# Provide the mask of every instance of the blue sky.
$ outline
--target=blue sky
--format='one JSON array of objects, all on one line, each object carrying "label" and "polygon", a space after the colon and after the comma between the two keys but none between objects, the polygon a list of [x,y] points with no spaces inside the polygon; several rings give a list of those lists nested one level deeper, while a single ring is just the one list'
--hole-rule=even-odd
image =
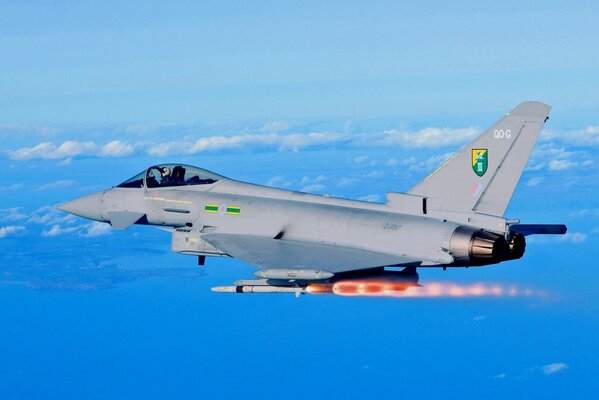
[{"label": "blue sky", "polygon": [[[599,39],[594,28],[598,7],[594,2],[519,2],[426,2],[408,6],[392,2],[352,3],[178,2],[125,5],[119,3],[4,2],[0,16],[0,158],[4,164],[0,190],[0,380],[1,398],[188,398],[193,396],[321,398],[379,398],[385,396],[524,398],[597,397],[599,311],[597,269],[599,233],[599,54]],[[228,296],[211,293],[209,288],[252,276],[253,267],[236,260],[209,260],[205,268],[196,267],[194,258],[171,253],[169,234],[148,226],[119,231],[53,210],[57,203],[119,183],[152,164],[176,160],[212,170],[237,179],[291,189],[383,202],[386,191],[405,191],[502,115],[525,99],[551,103],[553,110],[506,214],[527,223],[567,223],[570,232],[564,237],[531,238],[524,259],[485,268],[421,271],[421,282],[481,283],[528,288],[544,296],[408,299],[267,295]]]}]

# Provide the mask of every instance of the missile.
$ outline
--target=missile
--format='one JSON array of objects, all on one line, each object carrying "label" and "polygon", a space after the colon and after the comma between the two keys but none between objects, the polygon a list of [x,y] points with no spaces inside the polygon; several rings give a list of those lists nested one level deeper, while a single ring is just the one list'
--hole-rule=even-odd
[{"label": "missile", "polygon": [[211,289],[213,292],[224,293],[294,293],[298,296],[306,292],[305,287],[287,286],[258,285],[257,285],[245,285],[241,286],[222,286],[214,287]]}]

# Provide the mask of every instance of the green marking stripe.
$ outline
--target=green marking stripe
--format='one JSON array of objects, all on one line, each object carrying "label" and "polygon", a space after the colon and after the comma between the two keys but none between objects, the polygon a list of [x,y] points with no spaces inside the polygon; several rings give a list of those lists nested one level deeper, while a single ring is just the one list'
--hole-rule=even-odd
[{"label": "green marking stripe", "polygon": [[[217,204],[205,204],[204,211],[208,213],[218,213],[222,212],[221,210],[221,206]],[[226,206],[225,213],[231,215],[239,215],[240,213],[240,207],[238,206]]]},{"label": "green marking stripe", "polygon": [[240,213],[240,207],[238,206],[228,206],[226,210],[226,214],[237,215],[241,214]]},{"label": "green marking stripe", "polygon": [[219,206],[215,204],[206,204],[204,210],[205,212],[212,213],[218,213],[219,209]]}]

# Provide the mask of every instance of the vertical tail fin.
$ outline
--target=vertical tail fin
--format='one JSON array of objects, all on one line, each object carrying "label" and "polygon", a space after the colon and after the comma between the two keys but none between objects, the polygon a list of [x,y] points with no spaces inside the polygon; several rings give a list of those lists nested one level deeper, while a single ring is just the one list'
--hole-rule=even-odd
[{"label": "vertical tail fin", "polygon": [[516,107],[459,152],[453,156],[407,193],[427,197],[442,199],[442,210],[471,211],[498,216],[503,216],[520,177],[549,113],[550,106],[539,102],[524,102]]}]

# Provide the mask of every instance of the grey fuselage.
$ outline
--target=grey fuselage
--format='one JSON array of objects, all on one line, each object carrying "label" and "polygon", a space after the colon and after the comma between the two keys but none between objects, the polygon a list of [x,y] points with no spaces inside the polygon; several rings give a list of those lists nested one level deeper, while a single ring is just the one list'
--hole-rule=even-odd
[{"label": "grey fuselage", "polygon": [[[187,243],[191,235],[201,242],[202,235],[208,233],[248,235],[330,245],[372,251],[396,256],[397,264],[427,266],[470,265],[470,263],[457,262],[452,251],[452,238],[459,227],[471,226],[472,232],[482,228],[502,236],[506,233],[506,221],[502,218],[466,213],[439,212],[434,209],[425,210],[409,195],[391,193],[387,204],[374,203],[315,195],[267,187],[223,178],[212,184],[193,186],[142,188],[115,188],[96,194],[101,196],[99,214],[93,219],[111,223],[112,216],[122,212],[138,213],[145,215],[137,223],[176,228],[174,233],[182,232]],[[173,250],[184,254],[201,255],[226,255],[204,243],[195,247],[178,246],[173,235]],[[234,212],[226,212],[231,206]]]}]

